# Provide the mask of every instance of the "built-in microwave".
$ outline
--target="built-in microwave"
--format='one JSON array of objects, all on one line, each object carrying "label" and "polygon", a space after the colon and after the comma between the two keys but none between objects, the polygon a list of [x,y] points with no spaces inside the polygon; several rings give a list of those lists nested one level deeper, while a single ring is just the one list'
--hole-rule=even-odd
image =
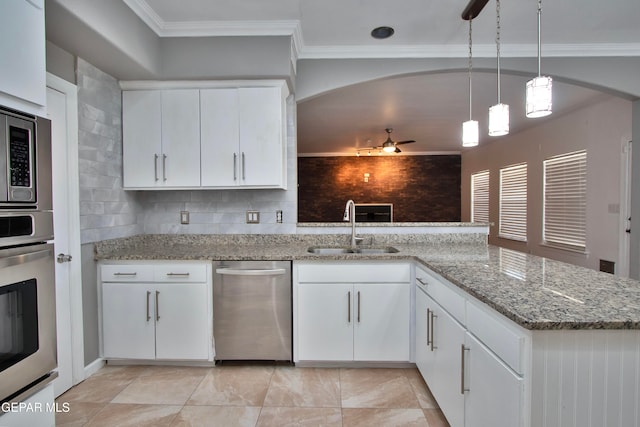
[{"label": "built-in microwave", "polygon": [[0,108],[0,209],[20,209],[51,210],[51,169],[50,124],[48,120]]}]

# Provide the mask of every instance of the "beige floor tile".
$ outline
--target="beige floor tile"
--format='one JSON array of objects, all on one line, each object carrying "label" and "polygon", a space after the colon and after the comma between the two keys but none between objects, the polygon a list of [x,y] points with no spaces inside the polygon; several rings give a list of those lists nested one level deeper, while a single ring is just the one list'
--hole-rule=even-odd
[{"label": "beige floor tile", "polygon": [[241,427],[254,427],[260,414],[261,408],[257,407],[214,406],[184,406],[172,423],[170,427],[201,427],[208,426]]},{"label": "beige floor tile", "polygon": [[405,374],[407,377],[411,386],[415,393],[421,408],[428,408],[430,409],[439,408],[439,406],[428,387],[418,370],[414,368],[410,369],[406,369]]},{"label": "beige floor tile", "polygon": [[141,404],[151,404],[184,405],[200,383],[205,377],[209,369],[205,368],[182,368],[168,367],[165,369],[158,369],[158,367],[146,370],[117,395],[111,402],[116,403]]},{"label": "beige floor tile", "polygon": [[430,427],[421,409],[377,409],[355,408],[345,408],[343,411],[343,427],[368,427],[373,426],[396,427]]},{"label": "beige floor tile", "polygon": [[290,407],[340,407],[340,382],[339,369],[321,368],[305,368],[283,367],[275,370],[265,399],[264,406]]},{"label": "beige floor tile", "polygon": [[108,403],[132,382],[135,378],[125,379],[110,379],[93,376],[72,388],[59,397],[59,400],[63,402],[81,402]]},{"label": "beige floor tile", "polygon": [[61,409],[64,408],[64,405],[68,405],[69,411],[67,412],[62,411],[55,414],[56,427],[79,427],[83,426],[107,404],[103,403],[81,402],[65,402],[63,397],[55,400]]},{"label": "beige floor tile", "polygon": [[263,407],[258,420],[256,427],[302,427],[309,426],[338,427],[342,427],[342,418],[340,408],[312,408],[290,407]]},{"label": "beige floor tile", "polygon": [[428,423],[429,427],[450,427],[444,415],[440,409],[423,409],[424,413]]},{"label": "beige floor tile", "polygon": [[91,378],[96,378],[114,380],[127,380],[132,381],[136,378],[143,372],[149,368],[144,365],[135,365],[131,366],[117,365],[106,365],[95,373]]},{"label": "beige floor tile", "polygon": [[375,369],[355,368],[353,369],[341,369],[340,374],[342,401],[342,408],[420,408],[420,405],[403,369]]},{"label": "beige floor tile", "polygon": [[268,366],[228,366],[210,369],[205,377],[189,399],[186,405],[218,405],[241,406],[262,406],[275,368]]},{"label": "beige floor tile", "polygon": [[91,427],[160,427],[169,426],[180,410],[182,406],[164,405],[115,404],[113,403],[105,406],[86,426]]}]

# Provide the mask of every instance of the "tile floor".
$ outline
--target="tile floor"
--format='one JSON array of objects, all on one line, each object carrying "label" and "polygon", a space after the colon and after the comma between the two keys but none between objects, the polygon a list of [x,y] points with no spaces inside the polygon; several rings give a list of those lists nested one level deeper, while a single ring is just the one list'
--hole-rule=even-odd
[{"label": "tile floor", "polygon": [[56,399],[60,403],[68,402],[70,409],[69,413],[58,413],[56,420],[56,426],[154,426],[223,426],[328,426],[408,426],[449,427],[417,369],[321,368],[297,368],[285,366],[220,366],[213,368],[150,366],[108,366]]}]

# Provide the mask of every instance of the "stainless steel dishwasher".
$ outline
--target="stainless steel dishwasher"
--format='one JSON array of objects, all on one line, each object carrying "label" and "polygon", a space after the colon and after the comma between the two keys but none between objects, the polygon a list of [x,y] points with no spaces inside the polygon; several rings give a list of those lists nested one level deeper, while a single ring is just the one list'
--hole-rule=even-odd
[{"label": "stainless steel dishwasher", "polygon": [[292,361],[292,293],[291,261],[216,261],[214,265],[213,291],[215,359],[220,361],[229,360],[259,360]]}]

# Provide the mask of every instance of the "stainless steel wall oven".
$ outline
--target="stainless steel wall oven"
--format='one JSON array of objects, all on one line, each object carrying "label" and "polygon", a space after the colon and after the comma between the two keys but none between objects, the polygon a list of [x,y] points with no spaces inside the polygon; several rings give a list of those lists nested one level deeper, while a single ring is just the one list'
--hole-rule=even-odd
[{"label": "stainless steel wall oven", "polygon": [[46,383],[56,375],[51,373],[56,367],[55,275],[53,237],[53,219],[51,189],[51,159],[50,124],[48,120],[0,108],[0,401],[19,400],[21,396]]}]

